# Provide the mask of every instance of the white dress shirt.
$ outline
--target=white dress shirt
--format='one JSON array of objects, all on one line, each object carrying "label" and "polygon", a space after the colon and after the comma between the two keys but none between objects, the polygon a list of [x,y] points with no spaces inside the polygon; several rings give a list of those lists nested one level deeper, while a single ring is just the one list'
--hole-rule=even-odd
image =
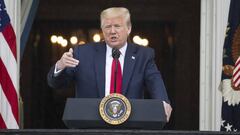
[{"label": "white dress shirt", "polygon": [[[105,96],[109,95],[110,93],[110,85],[111,77],[112,61],[113,61],[112,54],[112,48],[108,45],[106,45],[106,58],[105,73]],[[125,43],[125,45],[121,48],[118,50],[122,53],[121,54],[119,58],[119,61],[121,65],[121,70],[123,75],[124,60],[127,47],[127,43]]]}]

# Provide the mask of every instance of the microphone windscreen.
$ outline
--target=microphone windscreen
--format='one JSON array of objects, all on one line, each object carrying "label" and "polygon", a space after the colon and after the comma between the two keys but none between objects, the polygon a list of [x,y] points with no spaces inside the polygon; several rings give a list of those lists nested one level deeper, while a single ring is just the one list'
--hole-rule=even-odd
[{"label": "microphone windscreen", "polygon": [[112,51],[112,56],[114,59],[118,59],[120,56],[120,52],[117,48],[113,48]]}]

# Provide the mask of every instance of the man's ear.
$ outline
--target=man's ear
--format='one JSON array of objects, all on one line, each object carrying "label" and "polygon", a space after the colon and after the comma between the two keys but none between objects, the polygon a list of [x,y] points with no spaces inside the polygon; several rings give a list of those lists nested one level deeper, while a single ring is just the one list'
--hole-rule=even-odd
[{"label": "man's ear", "polygon": [[131,32],[131,27],[128,27],[128,36]]}]

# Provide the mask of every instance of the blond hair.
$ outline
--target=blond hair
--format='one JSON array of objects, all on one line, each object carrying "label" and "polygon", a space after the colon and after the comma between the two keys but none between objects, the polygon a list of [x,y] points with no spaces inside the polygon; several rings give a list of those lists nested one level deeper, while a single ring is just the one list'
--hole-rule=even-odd
[{"label": "blond hair", "polygon": [[103,27],[103,20],[107,18],[122,17],[124,18],[128,27],[131,27],[130,13],[128,9],[123,7],[110,7],[112,8],[108,8],[102,11],[100,16],[101,22],[101,27]]}]

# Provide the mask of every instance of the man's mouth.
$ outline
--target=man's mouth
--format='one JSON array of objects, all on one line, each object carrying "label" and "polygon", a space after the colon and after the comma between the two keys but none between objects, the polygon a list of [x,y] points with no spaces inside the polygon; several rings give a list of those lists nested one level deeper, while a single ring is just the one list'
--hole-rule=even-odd
[{"label": "man's mouth", "polygon": [[117,37],[114,36],[110,38],[112,42],[113,42],[117,41]]}]

